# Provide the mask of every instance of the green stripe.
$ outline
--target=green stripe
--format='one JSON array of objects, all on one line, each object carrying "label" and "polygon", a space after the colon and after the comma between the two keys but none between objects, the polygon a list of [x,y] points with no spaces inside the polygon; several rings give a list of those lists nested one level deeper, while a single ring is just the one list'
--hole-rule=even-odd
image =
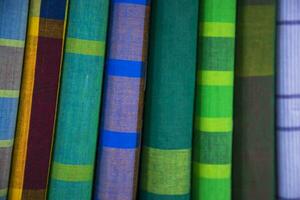
[{"label": "green stripe", "polygon": [[0,39],[0,46],[16,47],[23,48],[24,48],[25,42],[24,40],[20,40],[4,39]]},{"label": "green stripe", "polygon": [[14,140],[12,139],[10,140],[0,140],[0,148],[3,148],[12,147],[13,145]]},{"label": "green stripe", "polygon": [[[210,21],[229,22],[234,22],[235,20],[235,12],[232,12],[236,10],[236,5],[235,1],[231,0],[203,0],[201,1],[200,2],[200,21]],[[208,12],[202,12],[204,11],[210,11]]]},{"label": "green stripe", "polygon": [[217,133],[209,133],[205,132],[195,131],[194,138],[193,137],[194,147],[195,147],[193,153],[193,161],[210,164],[226,164],[231,162],[231,155],[232,145],[231,147],[232,140],[232,136],[231,132]]},{"label": "green stripe", "polygon": [[0,99],[1,97],[6,98],[18,98],[19,96],[19,90],[0,90]]},{"label": "green stripe", "polygon": [[199,64],[199,68],[201,68],[201,70],[214,70],[231,71],[233,70],[234,62],[234,52],[233,50],[235,46],[234,39],[235,38],[218,38],[204,37],[200,37],[199,40],[198,47],[199,49],[198,54]]},{"label": "green stripe", "polygon": [[226,117],[232,117],[233,109],[232,111],[233,103],[233,86],[202,86],[197,88],[198,93],[200,93],[196,98],[196,114],[197,116],[206,117],[210,117],[214,118],[221,117],[221,118]]},{"label": "green stripe", "polygon": [[161,195],[148,192],[144,191],[140,191],[139,194],[139,199],[144,200],[190,200],[190,194],[188,193],[189,194],[177,195]]},{"label": "green stripe", "polygon": [[231,179],[217,179],[193,178],[192,191],[192,200],[220,200],[231,199]]},{"label": "green stripe", "polygon": [[231,174],[231,164],[205,164],[194,162],[193,163],[193,174],[195,177],[213,179],[223,179],[230,178]]},{"label": "green stripe", "polygon": [[96,41],[79,39],[75,38],[67,38],[66,40],[66,44],[65,51],[68,53],[82,54],[86,55],[97,56],[104,56],[105,48],[105,42],[101,41]]},{"label": "green stripe", "polygon": [[213,71],[205,70],[201,70],[197,72],[198,80],[198,84],[201,85],[207,85],[224,86],[233,86],[233,71]]},{"label": "green stripe", "polygon": [[93,169],[94,169],[93,165],[76,165],[62,164],[57,162],[53,162],[52,169],[51,178],[54,179],[69,182],[89,181],[93,180]]},{"label": "green stripe", "polygon": [[0,189],[0,197],[5,197],[7,194],[8,189],[6,188],[4,189]]},{"label": "green stripe", "polygon": [[231,132],[232,130],[232,119],[231,117],[225,118],[212,118],[200,117],[196,117],[196,130],[200,130],[200,131],[213,133],[214,132]]},{"label": "green stripe", "polygon": [[215,37],[230,38],[234,38],[235,36],[235,24],[233,23],[212,22],[203,22],[201,23],[200,24],[200,30],[199,32],[200,36],[207,37]]},{"label": "green stripe", "polygon": [[166,150],[156,149],[144,146],[142,154],[142,163],[144,163],[142,166],[142,189],[149,192],[156,194],[165,195],[180,195],[189,193],[190,187],[190,175],[191,149],[173,150]]}]

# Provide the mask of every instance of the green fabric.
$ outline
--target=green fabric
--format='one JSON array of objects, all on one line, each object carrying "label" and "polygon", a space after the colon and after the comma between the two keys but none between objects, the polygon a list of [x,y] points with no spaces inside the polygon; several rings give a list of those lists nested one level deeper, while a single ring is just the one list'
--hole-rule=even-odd
[{"label": "green fabric", "polygon": [[276,0],[238,0],[236,55],[235,98],[234,128],[233,147],[233,199],[238,200],[268,199],[269,200],[275,199],[275,154],[274,109],[274,68],[275,38]]},{"label": "green fabric", "polygon": [[206,200],[227,200],[231,199],[231,164],[232,142],[233,88],[234,51],[235,41],[235,24],[236,0],[203,0],[200,4],[199,34],[198,47],[198,62],[197,83],[195,107],[195,127],[193,145],[193,154],[192,199],[197,200],[201,199]]},{"label": "green fabric", "polygon": [[140,199],[143,200],[153,199],[158,200],[190,200],[190,193],[191,153],[195,82],[196,66],[198,0],[182,0],[178,1],[170,0],[153,0],[152,5],[149,59],[149,64],[147,76],[147,85],[145,103],[145,111],[142,154],[141,175]]}]

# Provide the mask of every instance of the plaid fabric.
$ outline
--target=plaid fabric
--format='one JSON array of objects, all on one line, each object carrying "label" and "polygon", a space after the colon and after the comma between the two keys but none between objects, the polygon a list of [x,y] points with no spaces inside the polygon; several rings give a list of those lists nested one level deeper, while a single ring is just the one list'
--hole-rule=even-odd
[{"label": "plaid fabric", "polygon": [[139,200],[190,200],[190,194],[191,150],[195,81],[196,59],[197,24],[198,16],[198,0],[182,0],[178,1],[170,0],[154,0],[152,4],[149,61],[149,65],[147,77],[147,86],[145,104],[145,113],[142,155],[141,172],[140,176],[141,180]]},{"label": "plaid fabric", "polygon": [[95,199],[108,200],[130,200],[135,199],[136,191],[140,145],[140,138],[142,123],[142,119],[144,88],[145,73],[147,56],[148,28],[148,24],[150,7],[148,0],[113,0],[112,3],[108,54],[106,63],[104,101],[100,131],[101,133],[95,191]]},{"label": "plaid fabric", "polygon": [[27,19],[28,5],[28,0],[1,0],[0,3],[0,74],[0,200],[4,200],[6,199],[10,169],[12,149],[14,138],[15,129],[19,95],[24,49]]},{"label": "plaid fabric", "polygon": [[195,107],[195,120],[193,144],[193,174],[192,199],[219,200],[231,200],[231,160],[232,138],[233,90],[233,80],[235,36],[235,24],[236,0],[203,0],[200,5],[198,52],[198,60],[197,83]]},{"label": "plaid fabric", "polygon": [[9,192],[9,199],[17,200],[20,199],[44,199],[47,185],[52,139],[53,133],[59,75],[61,62],[61,58],[64,30],[64,22],[66,11],[66,0],[32,0],[30,6],[29,21],[26,44],[24,70],[22,80],[22,85],[15,143],[13,155],[12,171]]},{"label": "plaid fabric", "polygon": [[274,55],[275,49],[274,45],[275,19],[275,0],[238,0],[237,37],[235,87],[235,115],[233,146],[233,198],[237,200],[270,199],[275,199],[274,188],[275,184],[274,171],[275,160],[274,159],[274,74]]},{"label": "plaid fabric", "polygon": [[300,70],[299,66],[300,44],[300,1],[296,0],[279,0],[278,3],[277,34],[277,87],[277,128],[278,176],[278,193],[279,199],[286,200],[291,200],[300,199],[300,192],[299,188],[300,182],[300,137],[299,133],[300,127],[299,115],[300,103]]},{"label": "plaid fabric", "polygon": [[60,95],[55,143],[54,148],[54,154],[51,171],[51,175],[49,191],[49,199],[55,199],[59,200],[64,199],[77,200],[91,199],[94,169],[94,164],[97,141],[100,103],[105,46],[109,0],[71,0],[69,6],[67,33],[65,47]]}]

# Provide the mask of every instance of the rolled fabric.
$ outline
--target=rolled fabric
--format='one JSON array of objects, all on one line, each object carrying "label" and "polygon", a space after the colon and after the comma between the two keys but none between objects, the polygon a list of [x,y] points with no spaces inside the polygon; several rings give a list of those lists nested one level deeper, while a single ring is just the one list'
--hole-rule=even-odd
[{"label": "rolled fabric", "polygon": [[22,71],[25,40],[29,0],[1,0],[0,3],[0,77],[0,150],[0,200],[5,200],[7,195],[8,185],[10,170],[12,152],[18,107],[20,85]]},{"label": "rolled fabric", "polygon": [[101,120],[98,159],[95,190],[94,198],[98,200],[131,200],[136,198],[136,191],[139,159],[143,104],[146,63],[147,59],[148,27],[150,7],[150,1],[146,0],[111,0],[111,16],[108,49],[105,72],[105,87],[103,97],[103,104]]},{"label": "rolled fabric", "polygon": [[198,13],[198,0],[180,0],[176,1],[172,0],[152,0],[151,24],[149,58],[149,65],[147,73],[147,87],[146,91],[144,123],[142,155],[140,181],[139,200],[190,200],[190,194],[191,153],[192,141],[193,117],[196,66],[197,33]]},{"label": "rolled fabric", "polygon": [[275,199],[275,151],[274,112],[274,90],[275,86],[274,81],[275,27],[275,0],[238,0],[236,58],[235,89],[235,99],[233,151],[233,199],[237,200],[270,199]]},{"label": "rolled fabric", "polygon": [[276,126],[277,130],[277,138],[278,186],[278,198],[281,200],[295,200],[300,199],[300,192],[299,188],[300,182],[300,119],[300,70],[299,66],[300,44],[300,1],[294,0],[278,0],[278,7],[277,30],[277,93],[276,97],[277,103],[277,122]]},{"label": "rolled fabric", "polygon": [[200,6],[198,53],[197,87],[196,91],[195,112],[193,147],[193,153],[192,200],[198,200],[202,199],[209,200],[231,200],[231,170],[232,136],[233,94],[234,61],[235,39],[235,24],[236,4],[236,0],[202,0]]},{"label": "rolled fabric", "polygon": [[16,135],[13,153],[12,170],[9,191],[9,199],[14,200],[45,199],[48,177],[53,134],[56,111],[57,95],[61,63],[66,11],[67,5],[66,0],[32,0],[30,4],[28,28],[26,42],[26,47],[19,108]]},{"label": "rolled fabric", "polygon": [[59,200],[64,199],[77,200],[91,199],[96,151],[100,105],[105,47],[109,0],[72,0],[69,5],[69,9],[66,39],[65,46],[61,85],[60,90],[57,123],[51,170],[49,192],[48,199],[55,199]]}]

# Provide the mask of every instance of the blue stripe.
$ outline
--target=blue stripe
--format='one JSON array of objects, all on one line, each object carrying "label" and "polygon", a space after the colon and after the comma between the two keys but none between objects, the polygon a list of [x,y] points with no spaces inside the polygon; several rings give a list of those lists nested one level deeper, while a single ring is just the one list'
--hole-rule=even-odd
[{"label": "blue stripe", "polygon": [[113,3],[125,3],[134,4],[149,5],[150,4],[150,0],[113,0]]},{"label": "blue stripe", "polygon": [[109,59],[106,64],[107,67],[106,72],[108,75],[115,76],[122,76],[127,77],[140,78],[144,77],[144,64],[143,62],[133,61],[121,60]]},{"label": "blue stripe", "polygon": [[18,98],[0,98],[0,140],[7,140],[12,139],[15,131],[16,122],[18,103]]},{"label": "blue stripe", "polygon": [[282,21],[277,21],[277,24],[280,25],[300,25],[300,20],[286,20]]},{"label": "blue stripe", "polygon": [[140,141],[139,136],[141,135],[135,132],[130,133],[122,132],[118,132],[110,131],[102,129],[101,132],[101,142],[100,140],[101,146],[116,148],[123,148],[128,149],[137,148],[139,145]]},{"label": "blue stripe", "polygon": [[300,131],[300,127],[276,127],[277,130],[282,131],[290,132],[291,131]]},{"label": "blue stripe", "polygon": [[285,99],[295,99],[300,98],[300,94],[295,94],[281,95],[277,94],[276,97],[276,98]]},{"label": "blue stripe", "polygon": [[66,0],[45,0],[41,1],[41,6],[40,17],[43,18],[49,19],[64,20],[65,16],[66,6]]}]

